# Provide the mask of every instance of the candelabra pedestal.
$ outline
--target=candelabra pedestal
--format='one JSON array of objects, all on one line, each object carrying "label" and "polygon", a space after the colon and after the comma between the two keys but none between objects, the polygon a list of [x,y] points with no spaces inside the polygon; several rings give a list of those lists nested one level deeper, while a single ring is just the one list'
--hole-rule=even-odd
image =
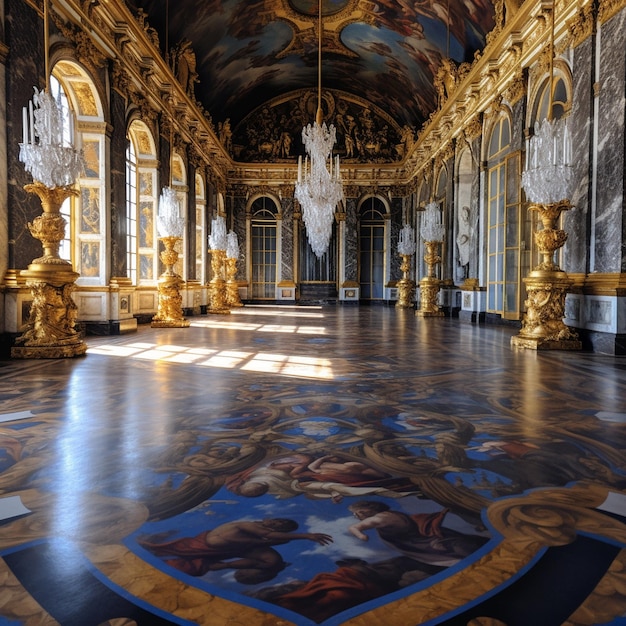
[{"label": "candelabra pedestal", "polygon": [[235,279],[237,268],[236,266],[237,262],[237,258],[225,258],[226,284],[226,303],[228,307],[240,307],[244,306],[240,299],[238,282]]},{"label": "candelabra pedestal", "polygon": [[180,291],[183,281],[173,268],[177,261],[179,255],[175,248],[177,243],[182,238],[175,236],[165,236],[158,239],[163,242],[165,249],[161,252],[160,257],[166,268],[159,278],[158,283],[158,310],[151,322],[151,326],[157,328],[185,328],[190,326],[190,322],[184,318],[182,308],[182,297]]},{"label": "candelabra pedestal", "polygon": [[398,297],[395,307],[399,308],[412,308],[415,297],[416,284],[414,280],[409,279],[410,261],[412,255],[404,254],[400,254],[402,261],[400,268],[403,273],[403,278],[397,283]]},{"label": "candelabra pedestal", "polygon": [[566,293],[572,282],[565,273],[554,262],[554,253],[565,244],[567,237],[565,231],[555,228],[556,223],[561,213],[572,208],[568,200],[556,203],[531,205],[528,209],[538,211],[544,228],[535,232],[535,239],[544,260],[524,278],[528,296],[525,303],[526,309],[519,334],[511,338],[511,347],[539,350],[579,350],[583,347],[577,333],[563,323]]},{"label": "candelabra pedestal", "polygon": [[26,277],[26,286],[30,288],[33,298],[26,330],[16,340],[16,344],[11,350],[11,356],[15,358],[61,358],[81,356],[85,354],[87,348],[75,326],[77,315],[77,308],[71,295],[75,288],[75,282],[79,274],[73,271],[71,264],[59,257],[60,242],[64,239],[66,221],[60,213],[60,209],[65,199],[79,193],[69,186],[51,188],[38,181],[23,187],[28,192],[37,194],[42,202],[43,214],[28,224],[31,234],[43,244],[43,256],[33,260],[28,269],[21,272],[21,276]]},{"label": "candelabra pedestal", "polygon": [[444,313],[439,307],[437,303],[437,297],[440,289],[441,281],[435,277],[435,267],[441,260],[438,250],[441,241],[425,241],[426,251],[424,258],[427,265],[427,276],[420,280],[420,308],[416,311],[416,315],[420,317],[443,317]]},{"label": "candelabra pedestal", "polygon": [[230,314],[230,310],[227,305],[227,297],[226,282],[223,277],[226,258],[226,250],[208,250],[211,254],[211,264],[213,276],[209,284],[210,307],[207,313],[214,314]]}]

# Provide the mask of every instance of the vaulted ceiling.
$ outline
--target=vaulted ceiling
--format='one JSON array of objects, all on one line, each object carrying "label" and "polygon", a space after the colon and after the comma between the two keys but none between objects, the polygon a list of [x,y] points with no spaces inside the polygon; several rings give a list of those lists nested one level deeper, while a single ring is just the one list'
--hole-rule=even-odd
[{"label": "vaulted ceiling", "polygon": [[[233,130],[235,142],[251,144],[253,139],[262,146],[262,128],[270,126],[301,127],[302,121],[313,121],[315,107],[303,95],[317,93],[318,65],[318,0],[128,0],[131,9],[145,11],[149,25],[157,31],[162,50],[172,49],[188,40],[193,51],[197,79],[192,88],[196,97],[218,126],[227,121]],[[326,113],[342,114],[340,123],[373,115],[378,132],[392,133],[398,142],[403,128],[418,129],[438,105],[434,79],[443,59],[449,57],[458,63],[472,60],[476,51],[484,48],[486,35],[494,26],[494,8],[491,0],[322,0],[323,31],[322,80]],[[256,153],[242,154],[249,160],[257,160],[262,151],[260,147]]]}]

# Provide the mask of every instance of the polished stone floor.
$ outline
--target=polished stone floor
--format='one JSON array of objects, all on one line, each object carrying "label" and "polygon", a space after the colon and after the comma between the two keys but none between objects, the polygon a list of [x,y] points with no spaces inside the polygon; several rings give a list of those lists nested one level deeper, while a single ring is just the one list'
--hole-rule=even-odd
[{"label": "polished stone floor", "polygon": [[247,626],[410,626],[414,625],[531,626],[626,624],[626,359],[587,353],[517,351],[509,347],[513,329],[415,317],[412,311],[383,307],[243,307],[229,315],[192,317],[187,329],[141,329],[126,336],[89,338],[86,357],[62,360],[0,361],[0,624],[83,626],[187,624]]}]

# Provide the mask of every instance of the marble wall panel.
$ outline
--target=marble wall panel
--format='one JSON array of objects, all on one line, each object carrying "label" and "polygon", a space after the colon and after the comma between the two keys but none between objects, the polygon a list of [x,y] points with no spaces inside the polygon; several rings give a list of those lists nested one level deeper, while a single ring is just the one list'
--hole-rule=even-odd
[{"label": "marble wall panel", "polygon": [[344,271],[345,281],[358,282],[358,229],[357,206],[356,199],[352,198],[346,198],[345,239],[344,243],[345,249]]},{"label": "marble wall panel", "polygon": [[248,244],[247,237],[246,210],[246,201],[244,197],[235,196],[231,199],[234,218],[233,229],[237,236],[240,249],[240,261],[237,265],[237,270],[236,279],[242,281],[247,280],[247,265],[245,261],[247,257]]},{"label": "marble wall panel", "polygon": [[292,197],[282,198],[281,204],[283,217],[282,222],[281,247],[281,280],[286,281],[294,281],[293,269],[294,265],[294,200]]},{"label": "marble wall panel", "polygon": [[34,93],[33,87],[45,88],[43,38],[43,27],[41,18],[32,6],[21,0],[7,0],[5,5],[6,15],[6,42],[10,51],[9,62],[11,69],[7,76],[6,89],[7,111],[7,176],[8,180],[7,203],[10,208],[10,214],[8,224],[8,268],[25,269],[34,258],[41,256],[42,248],[40,241],[32,237],[26,224],[42,213],[41,203],[36,195],[28,193],[23,189],[24,185],[32,183],[32,176],[25,171],[24,166],[19,160],[19,144],[22,139],[22,110],[32,98]]},{"label": "marble wall panel", "polygon": [[126,254],[127,250],[126,233],[126,192],[125,185],[126,123],[126,100],[116,91],[111,89],[111,119],[112,131],[110,139],[111,218],[111,260],[112,276],[126,276]]},{"label": "marble wall panel", "polygon": [[575,156],[573,160],[573,175],[578,184],[571,200],[574,207],[564,215],[563,226],[568,235],[568,239],[563,249],[563,269],[568,272],[586,273],[589,263],[589,224],[590,214],[589,207],[590,159],[591,133],[593,114],[592,108],[593,96],[593,52],[594,38],[590,37],[573,50],[573,76],[572,111],[568,121]]},{"label": "marble wall panel", "polygon": [[625,151],[624,139],[626,108],[625,84],[626,78],[626,11],[625,9],[600,26],[600,64],[598,111],[597,154],[597,186],[595,225],[595,257],[592,270],[599,272],[626,272],[626,258],[623,247],[624,237],[624,218],[623,214],[625,205],[624,193]]},{"label": "marble wall panel", "polygon": [[401,228],[402,228],[403,213],[402,206],[403,203],[402,198],[392,198],[391,205],[391,219],[389,224],[391,257],[390,266],[390,280],[395,281],[402,279],[402,271],[400,270],[401,260],[397,250],[397,246]]}]

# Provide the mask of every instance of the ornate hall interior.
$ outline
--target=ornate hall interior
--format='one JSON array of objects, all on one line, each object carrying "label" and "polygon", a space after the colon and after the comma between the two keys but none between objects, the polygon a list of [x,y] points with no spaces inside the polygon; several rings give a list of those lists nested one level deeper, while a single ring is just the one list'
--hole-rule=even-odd
[{"label": "ornate hall interior", "polygon": [[0,477],[0,626],[127,626],[189,625],[344,626],[575,626],[626,625],[626,0],[0,0]]}]

